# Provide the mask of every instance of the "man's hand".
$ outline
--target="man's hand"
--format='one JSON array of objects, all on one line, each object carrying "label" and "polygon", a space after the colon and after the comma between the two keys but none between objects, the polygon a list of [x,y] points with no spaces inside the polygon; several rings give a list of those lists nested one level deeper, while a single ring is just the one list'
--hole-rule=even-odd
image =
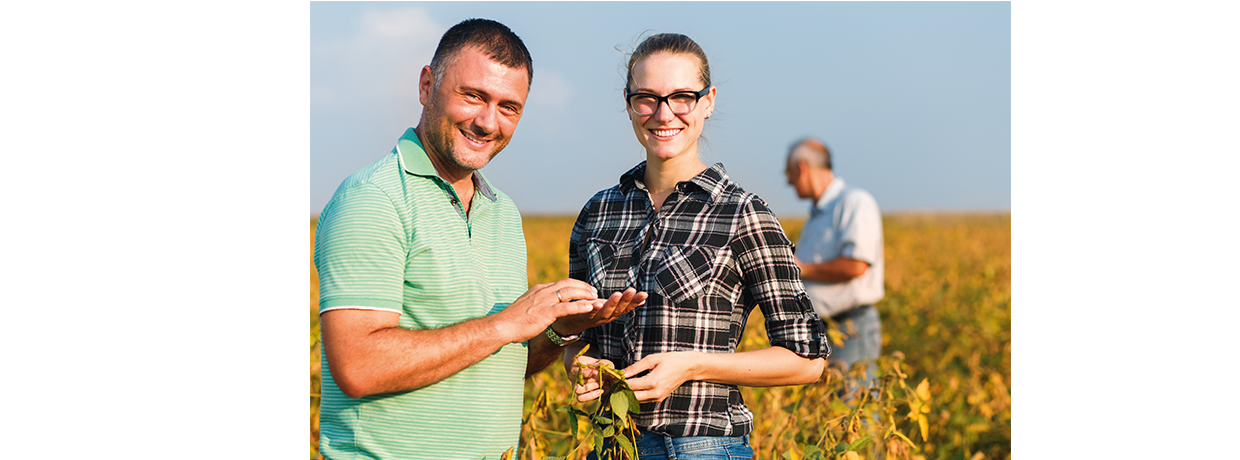
[{"label": "man's hand", "polygon": [[[547,326],[558,319],[571,315],[586,318],[596,318],[606,307],[607,302],[597,298],[597,291],[593,286],[581,281],[567,278],[551,283],[536,285],[518,298],[502,311],[492,316],[502,337],[510,343],[524,342],[544,332]],[[586,299],[591,301],[573,302],[577,299]],[[576,332],[564,331],[567,336]],[[578,320],[573,323],[585,322],[585,320]]]},{"label": "man's hand", "polygon": [[[590,302],[572,302],[583,304],[593,304],[594,308],[588,311],[558,318],[551,327],[559,336],[567,336],[579,334],[589,328],[610,322],[629,312],[646,301],[648,295],[644,292],[638,292],[633,288],[629,288],[622,292],[613,293],[608,299],[594,299]],[[526,373],[526,378],[543,369],[561,355],[562,348],[545,339],[530,340],[529,356]],[[566,368],[572,367],[568,360],[585,344],[579,343],[567,346],[573,353],[563,357]],[[561,296],[568,299],[562,291]]]}]

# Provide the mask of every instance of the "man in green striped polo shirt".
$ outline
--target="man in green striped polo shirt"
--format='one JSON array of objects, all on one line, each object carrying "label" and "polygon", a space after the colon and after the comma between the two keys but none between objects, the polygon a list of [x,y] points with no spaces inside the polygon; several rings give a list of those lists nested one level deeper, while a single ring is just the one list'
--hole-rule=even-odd
[{"label": "man in green striped polo shirt", "polygon": [[472,18],[451,28],[442,38],[430,65],[423,68],[419,80],[419,99],[424,108],[417,127],[406,130],[391,153],[345,179],[319,216],[314,260],[320,276],[320,312],[323,348],[320,451],[329,459],[498,459],[503,452],[518,445],[524,380],[560,356],[561,348],[584,329],[613,320],[644,301],[646,294],[630,290],[601,299],[591,285],[570,278],[527,289],[526,252],[519,213],[508,196],[491,186],[479,170],[506,146],[519,121],[533,75],[531,57],[520,39],[501,23]]}]

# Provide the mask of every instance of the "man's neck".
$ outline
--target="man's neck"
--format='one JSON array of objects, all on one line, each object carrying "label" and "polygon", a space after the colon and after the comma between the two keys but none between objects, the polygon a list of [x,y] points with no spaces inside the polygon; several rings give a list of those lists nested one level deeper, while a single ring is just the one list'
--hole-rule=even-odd
[{"label": "man's neck", "polygon": [[828,169],[823,172],[824,173],[814,175],[812,186],[814,193],[814,202],[817,203],[834,180],[834,176],[832,171]]},{"label": "man's neck", "polygon": [[452,186],[463,207],[464,211],[468,215],[475,189],[473,178],[474,171],[457,166],[444,156],[445,154],[437,151],[427,142],[419,124],[414,130],[418,137],[428,158],[434,167],[439,177]]}]

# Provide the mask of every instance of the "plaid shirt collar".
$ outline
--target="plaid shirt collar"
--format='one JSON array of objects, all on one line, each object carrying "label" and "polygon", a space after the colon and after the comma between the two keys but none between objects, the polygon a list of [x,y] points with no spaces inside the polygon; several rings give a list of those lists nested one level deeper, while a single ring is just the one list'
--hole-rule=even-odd
[{"label": "plaid shirt collar", "polygon": [[[709,204],[714,205],[718,203],[725,192],[730,181],[722,163],[715,163],[689,180],[678,182],[676,190],[686,195],[695,194],[701,199]],[[622,175],[619,182],[620,190],[627,196],[638,191],[648,191],[643,181],[647,162],[643,161]]]}]

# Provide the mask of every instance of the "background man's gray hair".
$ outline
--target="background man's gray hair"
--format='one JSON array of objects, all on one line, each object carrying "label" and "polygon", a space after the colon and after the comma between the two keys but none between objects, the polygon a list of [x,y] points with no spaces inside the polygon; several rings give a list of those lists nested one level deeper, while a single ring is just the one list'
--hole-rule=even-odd
[{"label": "background man's gray hair", "polygon": [[[792,144],[789,149],[789,155],[788,162],[792,164],[798,161],[804,161],[812,168],[821,168],[832,169],[831,155],[829,149],[822,141],[812,138],[804,138]],[[806,148],[797,148],[802,146]]]}]

